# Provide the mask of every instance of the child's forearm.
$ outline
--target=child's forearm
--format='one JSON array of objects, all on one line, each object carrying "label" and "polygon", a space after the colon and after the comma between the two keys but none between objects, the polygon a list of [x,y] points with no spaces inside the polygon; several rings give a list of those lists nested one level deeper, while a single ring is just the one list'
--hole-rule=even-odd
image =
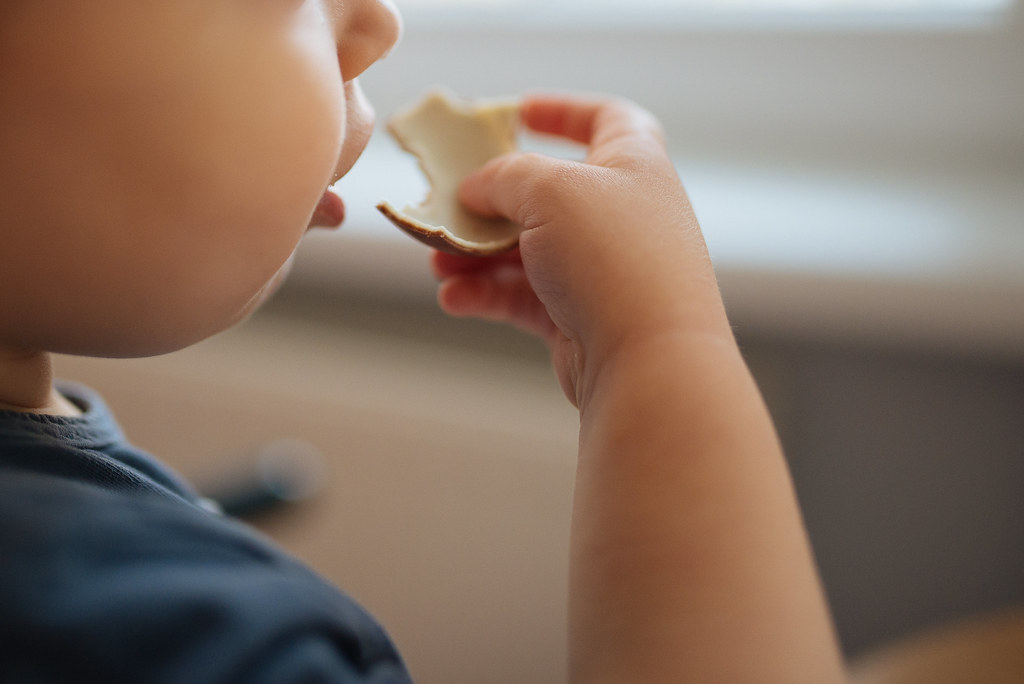
[{"label": "child's forearm", "polygon": [[604,363],[581,410],[581,438],[573,520],[570,595],[570,667],[573,682],[787,681],[825,682],[842,680],[842,664],[786,468],[770,420],[736,347],[725,335],[653,340]]},{"label": "child's forearm", "polygon": [[653,116],[622,100],[554,97],[526,99],[521,114],[529,127],[589,145],[584,164],[527,154],[501,156],[462,182],[460,199],[477,214],[506,217],[524,227],[518,257],[477,261],[435,259],[435,270],[444,281],[440,300],[448,312],[507,320],[543,335],[550,343],[559,380],[581,411],[581,437],[572,533],[570,595],[570,658],[572,679],[581,682],[828,682],[842,678],[841,661],[785,465],[770,420],[731,335],[700,230]]}]

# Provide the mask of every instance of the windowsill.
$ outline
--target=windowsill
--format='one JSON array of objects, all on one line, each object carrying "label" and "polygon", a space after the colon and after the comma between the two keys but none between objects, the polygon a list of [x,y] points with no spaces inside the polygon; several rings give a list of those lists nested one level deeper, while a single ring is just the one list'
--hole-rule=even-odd
[{"label": "windowsill", "polygon": [[[856,169],[821,168],[803,165],[686,160],[678,164],[705,233],[733,321],[741,331],[823,338],[841,342],[890,343],[1018,357],[1024,354],[1024,197],[1020,192],[1022,169]],[[434,292],[426,248],[393,228],[373,207],[382,198],[399,205],[420,200],[426,187],[412,159],[378,137],[354,170],[338,185],[348,207],[348,219],[338,232],[312,234],[298,253],[294,279],[320,293],[344,291],[432,304]]]}]

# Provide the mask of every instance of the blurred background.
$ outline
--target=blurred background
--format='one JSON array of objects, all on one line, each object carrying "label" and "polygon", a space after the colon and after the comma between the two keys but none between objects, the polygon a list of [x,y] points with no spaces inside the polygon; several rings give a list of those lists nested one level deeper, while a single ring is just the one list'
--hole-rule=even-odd
[{"label": "blurred background", "polygon": [[[737,334],[779,426],[844,647],[851,659],[924,628],[1024,601],[1024,99],[1024,6],[1009,0],[426,0],[399,0],[407,31],[397,50],[361,80],[381,119],[438,85],[468,97],[514,95],[531,89],[607,92],[631,97],[658,114],[707,237]],[[543,682],[563,679],[566,552],[576,430],[575,413],[560,394],[540,343],[504,328],[446,318],[437,311],[426,249],[394,229],[372,208],[378,200],[417,203],[427,188],[416,167],[381,131],[340,188],[349,216],[340,232],[313,234],[300,249],[293,279],[267,308],[244,325],[188,350],[155,359],[126,361],[61,359],[60,374],[89,382],[105,393],[132,438],[211,490],[250,477],[261,445],[282,438],[299,438],[323,455],[322,485],[309,500],[264,513],[253,522],[349,591],[383,619],[420,682]],[[523,143],[560,154],[579,154],[545,140]]]}]

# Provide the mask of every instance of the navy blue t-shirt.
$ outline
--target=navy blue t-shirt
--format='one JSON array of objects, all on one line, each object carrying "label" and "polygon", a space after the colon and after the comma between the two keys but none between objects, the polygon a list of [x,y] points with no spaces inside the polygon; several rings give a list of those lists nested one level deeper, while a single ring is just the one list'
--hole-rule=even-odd
[{"label": "navy blue t-shirt", "polygon": [[0,682],[270,682],[406,682],[410,679],[388,636],[360,606],[248,527],[203,508],[197,494],[166,467],[128,444],[101,398],[84,388],[64,384],[62,393],[85,410],[81,417],[69,418],[0,411]]}]

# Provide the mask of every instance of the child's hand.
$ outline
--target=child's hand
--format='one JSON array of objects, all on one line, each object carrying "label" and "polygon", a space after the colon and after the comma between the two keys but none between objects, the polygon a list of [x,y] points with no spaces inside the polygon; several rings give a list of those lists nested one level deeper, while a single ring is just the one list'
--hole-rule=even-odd
[{"label": "child's hand", "polygon": [[569,599],[569,681],[843,681],[842,664],[783,458],[768,414],[731,333],[700,231],[652,116],[622,101],[533,98],[524,102],[523,119],[530,128],[588,144],[586,162],[578,163],[519,153],[494,160],[463,183],[460,197],[469,208],[486,215],[502,215],[524,226],[518,253],[483,259],[437,255],[433,264],[442,281],[439,301],[448,312],[505,320],[547,338],[563,388],[580,409],[580,434],[570,548]]},{"label": "child's hand", "polygon": [[439,299],[448,313],[503,320],[543,336],[550,345],[558,375],[569,398],[580,405],[587,391],[587,375],[631,342],[690,332],[730,335],[696,219],[666,151],[659,123],[647,112],[628,102],[618,100],[539,97],[525,99],[522,114],[525,125],[539,132],[563,137],[589,145],[584,163],[558,160],[531,153],[517,153],[496,159],[462,183],[461,198],[470,209],[485,215],[502,215],[525,226],[518,253],[478,259],[437,253],[433,265],[442,282]]}]

